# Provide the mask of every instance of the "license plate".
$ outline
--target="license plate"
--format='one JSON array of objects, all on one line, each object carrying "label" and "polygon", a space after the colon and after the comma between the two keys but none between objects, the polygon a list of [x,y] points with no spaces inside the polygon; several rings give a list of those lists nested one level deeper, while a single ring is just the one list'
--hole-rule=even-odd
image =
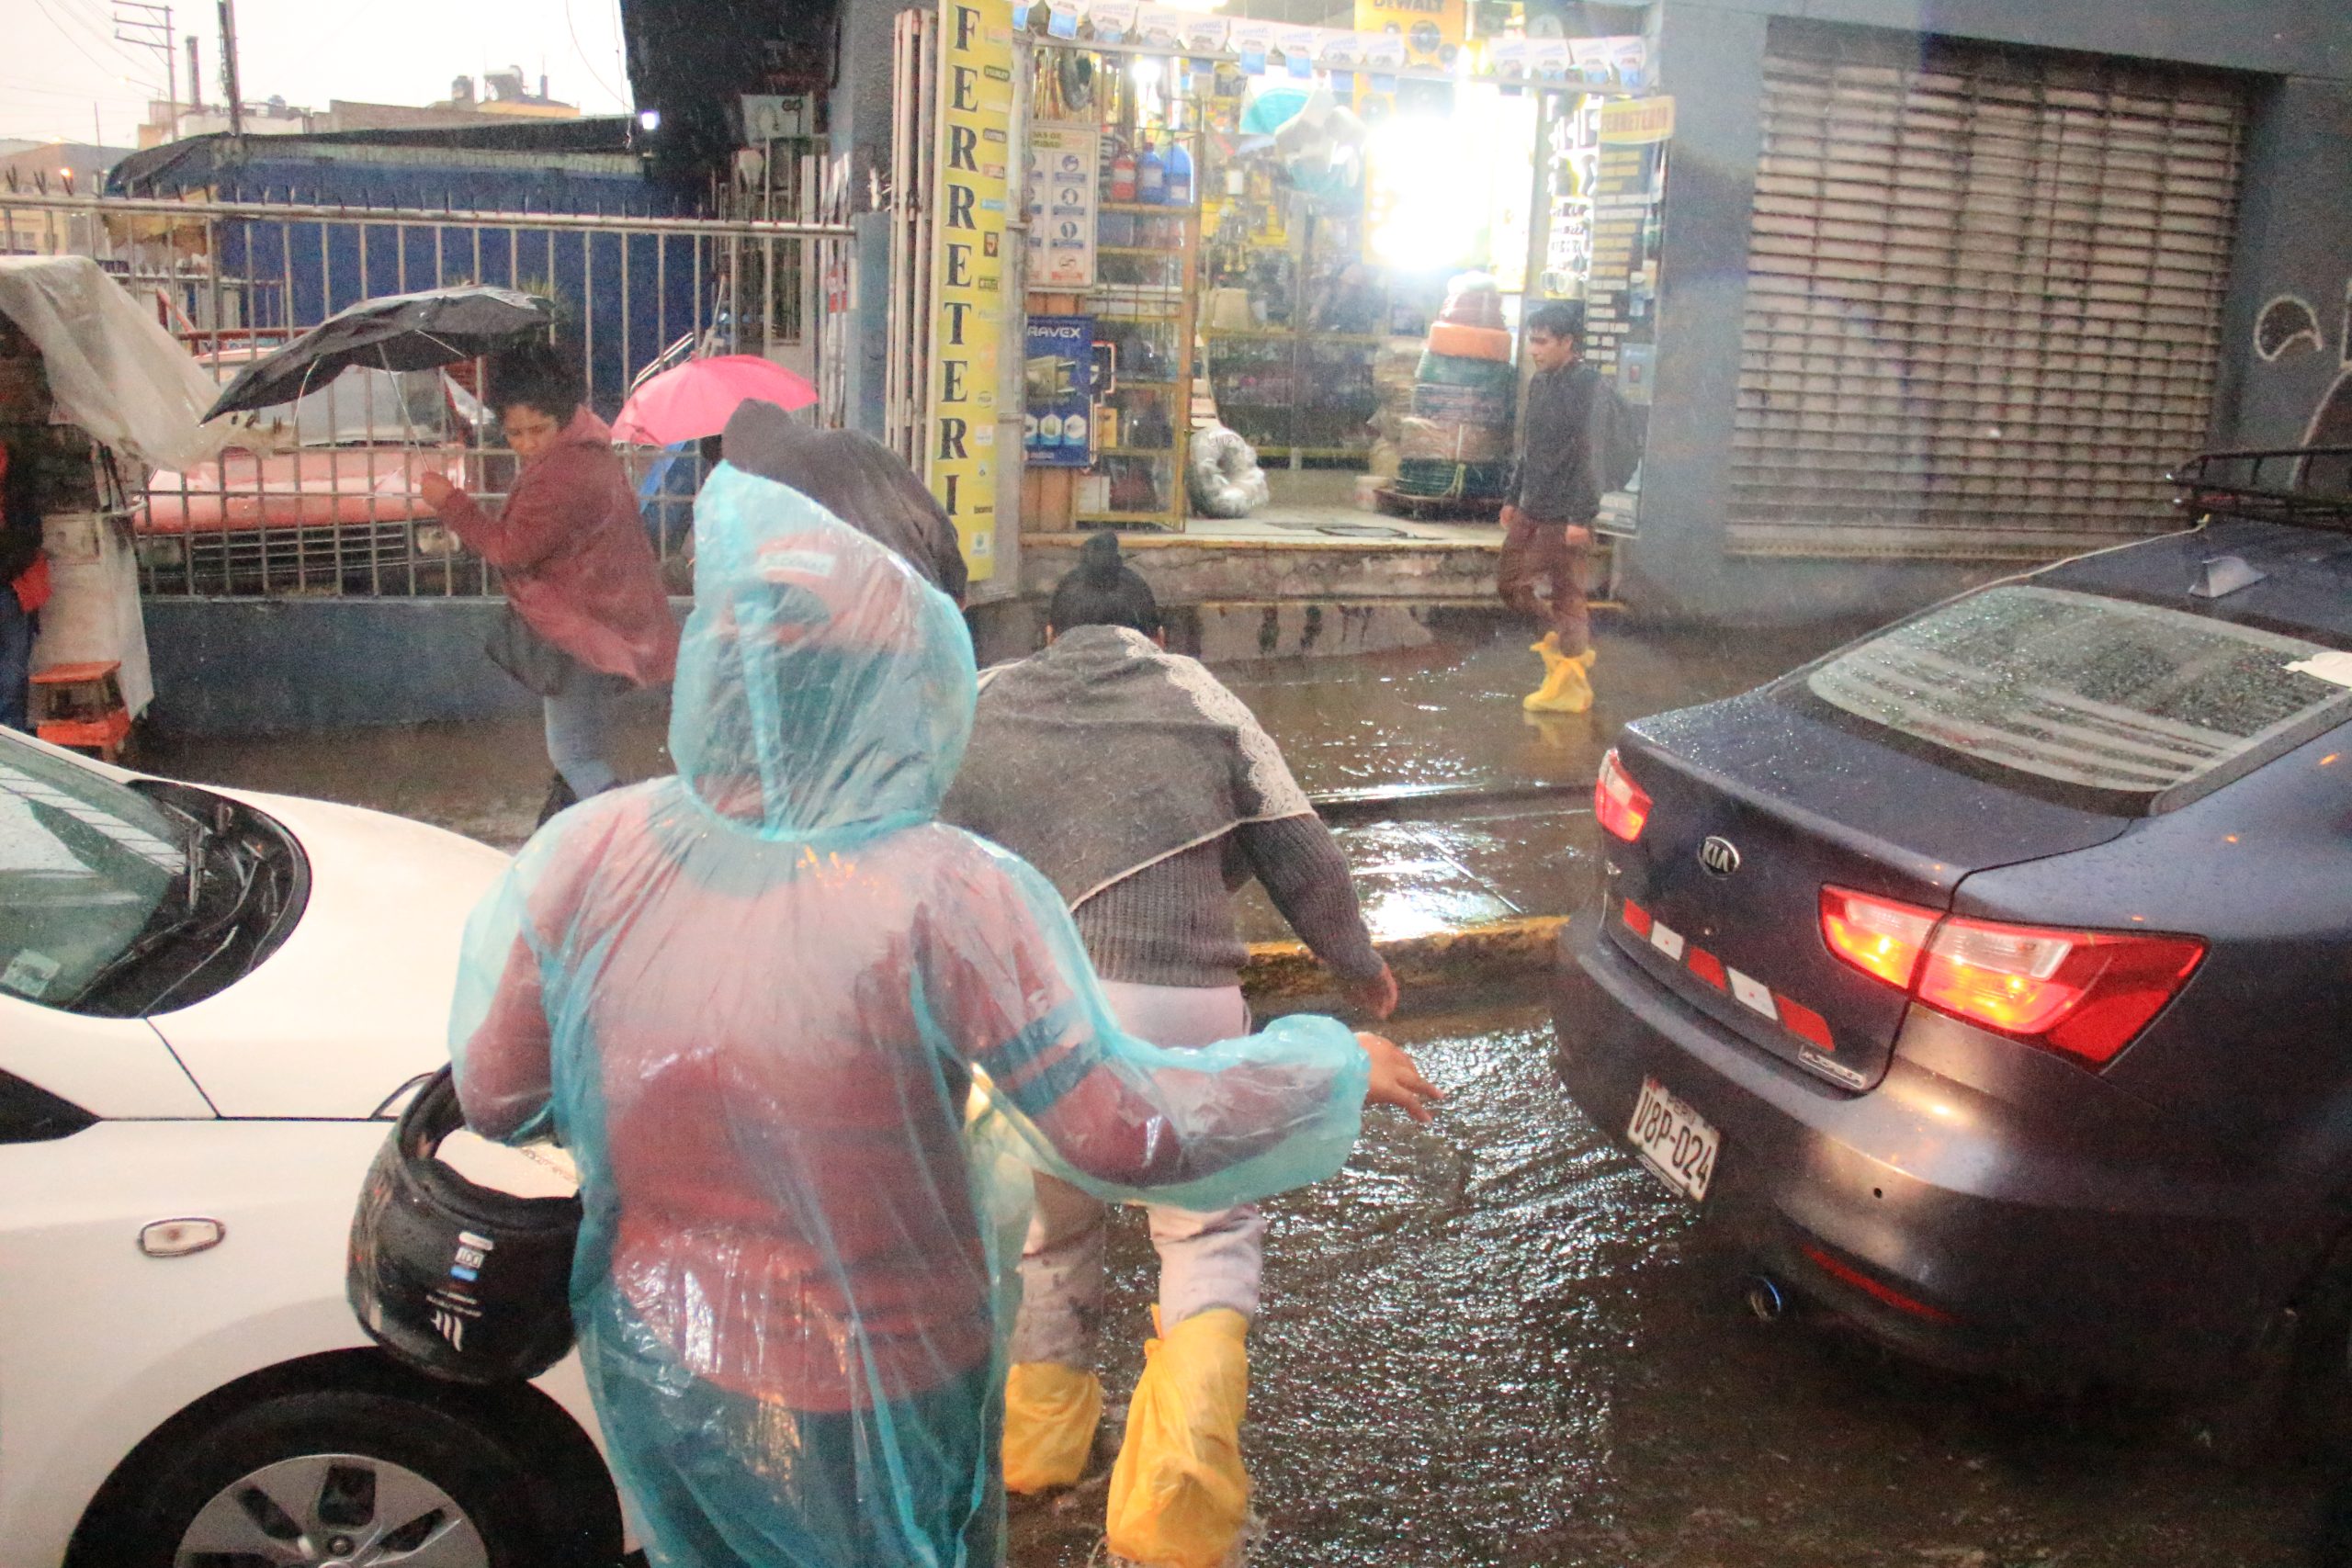
[{"label": "license plate", "polygon": [[1721,1144],[1719,1133],[1703,1118],[1656,1079],[1645,1077],[1627,1134],[1643,1161],[1671,1189],[1695,1201],[1705,1198]]}]

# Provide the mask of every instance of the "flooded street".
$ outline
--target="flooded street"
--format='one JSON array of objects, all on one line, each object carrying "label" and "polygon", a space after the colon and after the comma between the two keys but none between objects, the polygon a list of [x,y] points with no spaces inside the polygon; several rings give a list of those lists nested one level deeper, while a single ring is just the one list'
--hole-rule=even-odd
[{"label": "flooded street", "polygon": [[[1759,1325],[1739,1303],[1737,1260],[1715,1254],[1688,1209],[1567,1104],[1548,1073],[1549,1023],[1537,1007],[1408,1023],[1397,1034],[1453,1098],[1429,1130],[1381,1114],[1342,1178],[1272,1205],[1265,1314],[1253,1336],[1251,1419],[1245,1437],[1269,1533],[1251,1562],[1261,1568],[2233,1568],[2305,1563],[2318,1489],[2309,1478],[2229,1468],[2159,1433],[2156,1416],[2066,1405],[1892,1361],[1812,1320]],[[1114,1404],[1133,1383],[1148,1320],[1151,1254],[1138,1220],[1118,1228],[1105,1387]],[[1014,1568],[1081,1568],[1099,1537],[1101,1477],[1055,1506],[1025,1507],[1016,1520]]]},{"label": "flooded street", "polygon": [[[1588,1125],[1551,1077],[1549,1021],[1540,1005],[1514,998],[1475,1012],[1423,1012],[1396,1031],[1452,1098],[1428,1130],[1381,1113],[1343,1177],[1272,1205],[1265,1313],[1254,1334],[1250,1454],[1267,1533],[1252,1561],[1261,1568],[2261,1568],[2306,1563],[2320,1488],[2304,1472],[2224,1463],[2197,1452],[2155,1413],[2066,1404],[1895,1362],[1814,1321],[1755,1322],[1740,1302],[1742,1269],[1606,1130]],[[1603,629],[1595,714],[1532,721],[1517,706],[1537,667],[1514,636],[1359,659],[1227,666],[1219,671],[1264,719],[1308,791],[1563,784],[1556,798],[1468,799],[1334,815],[1376,934],[1386,937],[1580,908],[1597,852],[1587,790],[1607,740],[1631,717],[1741,691],[1836,644],[1842,633],[1688,640]],[[147,764],[191,777],[381,806],[510,846],[526,835],[548,777],[536,724],[509,722],[171,747]],[[1075,1491],[1016,1514],[1014,1568],[1078,1568],[1099,1560],[1103,1480],[1099,1471]],[[1104,1371],[1114,1410],[1134,1382],[1148,1323],[1152,1256],[1139,1221],[1117,1227]],[[659,713],[634,719],[628,758],[639,775],[662,767]],[[1283,934],[1254,891],[1245,917],[1252,937]]]}]

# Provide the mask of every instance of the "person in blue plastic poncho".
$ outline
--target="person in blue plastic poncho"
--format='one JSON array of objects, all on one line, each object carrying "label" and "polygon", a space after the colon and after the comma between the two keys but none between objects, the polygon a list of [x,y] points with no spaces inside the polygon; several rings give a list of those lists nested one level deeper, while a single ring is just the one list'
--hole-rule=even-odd
[{"label": "person in blue plastic poncho", "polygon": [[933,819],[972,726],[976,674],[967,634],[948,599],[798,492],[721,465],[696,507],[696,604],[682,649],[670,740],[680,775],[594,797],[548,824],[472,919],[452,1030],[461,1100],[476,1131],[514,1142],[553,1134],[574,1152],[586,1212],[571,1292],[582,1355],[616,1467],[662,1568],[987,1568],[1000,1560],[1002,1351],[1032,1165],[1111,1200],[1143,1194],[1214,1209],[1329,1176],[1351,1149],[1367,1095],[1415,1111],[1428,1089],[1395,1045],[1324,1019],[1288,1019],[1256,1035],[1179,1055],[1118,1032],[1059,897],[1021,861]]}]

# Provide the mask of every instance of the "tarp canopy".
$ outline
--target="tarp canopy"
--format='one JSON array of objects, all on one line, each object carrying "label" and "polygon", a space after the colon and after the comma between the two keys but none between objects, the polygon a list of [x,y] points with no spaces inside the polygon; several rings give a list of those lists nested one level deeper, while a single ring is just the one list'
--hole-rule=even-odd
[{"label": "tarp canopy", "polygon": [[186,349],[114,279],[87,257],[0,257],[0,310],[30,338],[41,355],[57,412],[101,443],[151,468],[184,469],[215,454],[234,433],[204,430],[200,422],[219,389]]}]

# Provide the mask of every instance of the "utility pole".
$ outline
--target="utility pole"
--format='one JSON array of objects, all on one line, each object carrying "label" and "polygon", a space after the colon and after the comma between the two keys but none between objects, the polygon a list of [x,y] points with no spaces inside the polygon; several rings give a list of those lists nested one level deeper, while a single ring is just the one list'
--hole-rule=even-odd
[{"label": "utility pole", "polygon": [[243,136],[243,121],[235,28],[233,0],[219,0],[219,14],[222,42],[223,87],[227,96],[232,135]]},{"label": "utility pole", "polygon": [[205,107],[200,69],[199,40],[196,34],[190,33],[185,39],[187,62],[187,79],[189,89],[189,106],[192,112],[201,113]]},{"label": "utility pole", "polygon": [[141,3],[138,0],[115,0],[113,18],[115,40],[153,50],[159,57],[164,69],[169,118],[165,141],[176,140],[178,132],[178,101],[176,59],[171,6]]}]

